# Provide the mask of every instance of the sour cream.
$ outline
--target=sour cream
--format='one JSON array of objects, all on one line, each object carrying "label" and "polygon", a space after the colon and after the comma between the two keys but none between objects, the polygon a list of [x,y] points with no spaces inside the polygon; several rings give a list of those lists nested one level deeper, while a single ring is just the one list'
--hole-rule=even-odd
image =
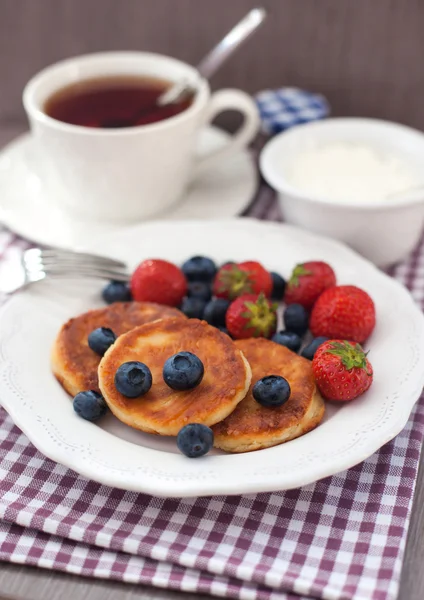
[{"label": "sour cream", "polygon": [[356,201],[360,203],[386,203],[399,196],[403,192],[424,185],[424,180],[403,154],[379,149],[370,145],[351,142],[324,142],[320,144],[313,143],[295,153],[284,169],[285,178],[292,187],[308,195],[342,203],[351,203]]}]

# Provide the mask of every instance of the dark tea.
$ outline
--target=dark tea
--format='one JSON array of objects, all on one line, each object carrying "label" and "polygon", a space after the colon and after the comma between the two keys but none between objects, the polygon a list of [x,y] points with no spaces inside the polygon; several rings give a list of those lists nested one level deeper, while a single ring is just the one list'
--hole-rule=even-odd
[{"label": "dark tea", "polygon": [[133,76],[109,76],[79,82],[60,89],[47,100],[44,106],[44,112],[50,117],[69,124],[97,128],[118,128],[140,126],[164,120],[180,113],[188,108],[193,101],[193,97],[187,97],[178,102],[164,106],[158,106],[156,102],[159,96],[171,86],[171,82],[159,79]]}]

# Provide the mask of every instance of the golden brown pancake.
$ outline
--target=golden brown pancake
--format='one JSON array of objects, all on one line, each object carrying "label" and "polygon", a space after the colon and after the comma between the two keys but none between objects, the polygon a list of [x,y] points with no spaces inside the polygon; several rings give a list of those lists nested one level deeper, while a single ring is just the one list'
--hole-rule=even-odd
[{"label": "golden brown pancake", "polygon": [[183,321],[186,317],[177,309],[152,303],[142,302],[118,302],[104,308],[90,311],[71,319],[63,325],[57,337],[52,351],[51,360],[53,373],[67,392],[73,396],[84,390],[94,390],[99,391],[97,370],[101,357],[88,347],[88,337],[91,331],[99,327],[108,327],[118,336],[142,324],[163,318],[181,318]]},{"label": "golden brown pancake", "polygon": [[[132,427],[151,433],[166,435],[176,435],[185,424],[196,422],[210,426],[227,417],[244,397],[250,385],[251,370],[242,353],[228,336],[205,322],[195,319],[184,320],[178,319],[167,319],[138,327],[120,337],[106,353],[99,366],[99,383],[101,392],[111,410],[118,419]],[[163,367],[166,360],[180,351],[188,351],[197,355],[204,364],[204,378],[195,389],[184,391],[176,391],[167,386],[163,379]],[[142,361],[151,369],[153,381],[150,391],[143,396],[133,399],[127,398],[118,392],[114,383],[114,376],[119,366],[128,361]]]},{"label": "golden brown pancake", "polygon": [[[252,374],[251,386],[245,398],[227,418],[213,427],[215,446],[229,452],[245,452],[273,446],[293,439],[315,428],[322,420],[324,413],[324,403],[316,387],[312,372],[311,362],[297,355],[285,347],[265,339],[248,339],[235,342],[236,346],[242,351],[251,366]],[[268,375],[280,375],[287,379],[291,387],[290,399],[282,406],[269,408],[261,405],[253,398],[252,387],[260,379]]]}]

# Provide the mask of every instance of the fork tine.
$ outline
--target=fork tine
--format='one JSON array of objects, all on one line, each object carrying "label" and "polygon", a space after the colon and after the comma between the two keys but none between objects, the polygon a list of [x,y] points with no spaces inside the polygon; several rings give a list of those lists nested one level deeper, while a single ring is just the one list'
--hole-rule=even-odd
[{"label": "fork tine", "polygon": [[94,278],[98,279],[119,281],[126,282],[130,280],[128,273],[121,270],[110,269],[78,268],[47,267],[49,268],[31,269],[27,269],[28,278],[31,280],[35,280],[42,274],[49,278],[51,277],[60,278]]},{"label": "fork tine", "polygon": [[127,265],[123,262],[111,258],[89,253],[81,252],[76,252],[58,249],[47,249],[34,248],[27,250],[24,254],[24,260],[27,261],[36,262],[42,260],[67,260],[77,262],[77,261],[82,262],[89,260],[97,263],[115,267],[126,268]]},{"label": "fork tine", "polygon": [[68,273],[101,274],[110,279],[118,276],[122,281],[122,278],[129,279],[129,273],[124,269],[119,268],[85,264],[73,264],[75,265],[68,264],[57,263],[46,265],[42,264],[36,265],[26,266],[27,272],[35,273],[38,272],[44,272],[48,274],[53,273],[62,273],[66,275]]}]

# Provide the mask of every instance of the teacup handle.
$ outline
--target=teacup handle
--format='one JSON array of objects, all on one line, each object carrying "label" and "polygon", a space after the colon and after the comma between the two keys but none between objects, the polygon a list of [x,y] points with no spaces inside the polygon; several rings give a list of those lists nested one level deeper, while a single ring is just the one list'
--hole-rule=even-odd
[{"label": "teacup handle", "polygon": [[254,101],[248,94],[236,89],[225,89],[216,92],[212,95],[206,110],[205,120],[205,124],[210,123],[220,113],[227,110],[235,110],[241,113],[244,117],[244,122],[226,145],[203,156],[197,160],[196,169],[202,170],[226,158],[235,152],[245,147],[250,143],[257,133],[259,129],[260,121],[257,107]]}]

